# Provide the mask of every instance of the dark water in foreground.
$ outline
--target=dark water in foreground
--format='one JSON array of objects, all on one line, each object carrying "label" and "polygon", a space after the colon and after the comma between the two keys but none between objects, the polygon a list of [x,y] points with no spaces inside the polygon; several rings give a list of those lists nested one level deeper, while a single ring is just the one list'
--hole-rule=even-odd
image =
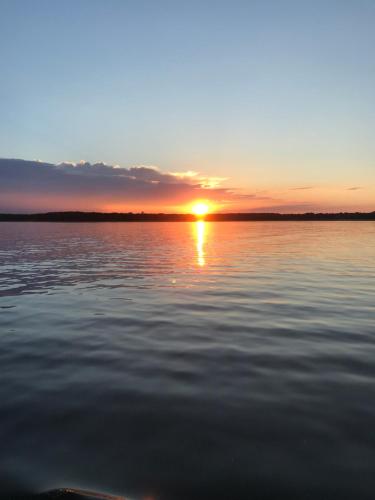
[{"label": "dark water in foreground", "polygon": [[374,499],[375,491],[375,222],[237,222],[229,223],[114,223],[94,224],[0,223],[0,491],[39,491],[53,487],[73,486],[126,495],[136,499],[153,498],[163,500],[337,499]]}]

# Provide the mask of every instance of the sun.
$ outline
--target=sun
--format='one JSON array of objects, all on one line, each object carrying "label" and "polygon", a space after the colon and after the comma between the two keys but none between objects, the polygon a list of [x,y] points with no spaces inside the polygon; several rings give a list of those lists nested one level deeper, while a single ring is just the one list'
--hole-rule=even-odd
[{"label": "sun", "polygon": [[198,217],[202,217],[208,213],[210,209],[209,205],[207,203],[203,202],[197,202],[193,204],[192,209],[193,214],[197,216]]}]

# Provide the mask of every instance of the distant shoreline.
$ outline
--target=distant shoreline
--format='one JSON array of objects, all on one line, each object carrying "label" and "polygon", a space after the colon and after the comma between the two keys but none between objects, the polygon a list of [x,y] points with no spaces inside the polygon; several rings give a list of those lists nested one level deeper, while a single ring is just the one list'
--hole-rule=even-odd
[{"label": "distant shoreline", "polygon": [[192,214],[138,213],[116,213],[84,212],[72,211],[70,212],[55,212],[28,214],[0,214],[0,222],[111,222],[192,222],[198,220],[204,220],[208,222],[225,221],[368,221],[375,220],[375,211],[366,213],[362,213],[358,212],[354,213],[345,212],[337,213],[314,213],[292,214],[268,213],[217,213],[207,214],[204,218],[200,219]]}]

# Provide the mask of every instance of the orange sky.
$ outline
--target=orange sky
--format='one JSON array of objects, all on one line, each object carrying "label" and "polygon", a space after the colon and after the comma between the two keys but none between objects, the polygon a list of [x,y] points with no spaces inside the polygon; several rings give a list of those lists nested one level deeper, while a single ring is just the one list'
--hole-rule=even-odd
[{"label": "orange sky", "polygon": [[54,164],[32,161],[0,159],[0,212],[36,212],[69,210],[117,212],[163,212],[184,213],[191,212],[191,205],[198,200],[202,200],[210,204],[210,211],[223,212],[246,211],[296,213],[315,211],[333,212],[342,211],[371,211],[375,209],[375,189],[373,185],[349,185],[345,182],[298,185],[286,185],[279,187],[274,183],[258,183],[256,179],[246,188],[229,177],[207,176],[194,171],[180,172],[165,172],[155,167],[142,166],[126,168],[102,164],[91,164],[84,162],[73,164]]}]

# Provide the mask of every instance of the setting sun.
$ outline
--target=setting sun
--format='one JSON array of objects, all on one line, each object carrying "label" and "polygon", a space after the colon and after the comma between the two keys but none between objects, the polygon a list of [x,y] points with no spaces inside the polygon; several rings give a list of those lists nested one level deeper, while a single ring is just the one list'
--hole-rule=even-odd
[{"label": "setting sun", "polygon": [[209,206],[207,203],[203,202],[196,202],[192,207],[192,211],[194,215],[201,217],[205,215],[209,212]]}]

